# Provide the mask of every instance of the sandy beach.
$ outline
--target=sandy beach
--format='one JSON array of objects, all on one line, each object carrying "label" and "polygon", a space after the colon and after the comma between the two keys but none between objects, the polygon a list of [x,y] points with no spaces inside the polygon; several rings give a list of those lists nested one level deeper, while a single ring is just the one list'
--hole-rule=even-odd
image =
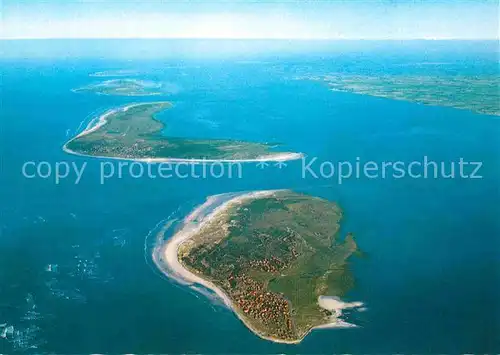
[{"label": "sandy beach", "polygon": [[294,341],[288,341],[267,336],[261,333],[256,329],[246,320],[244,315],[237,311],[228,295],[214,284],[193,273],[183,266],[178,259],[178,251],[182,244],[188,240],[194,235],[199,232],[219,215],[226,212],[231,208],[249,200],[270,196],[281,190],[265,190],[245,193],[240,194],[222,203],[218,206],[210,213],[205,215],[204,212],[229,194],[216,195],[208,197],[206,202],[194,209],[183,221],[182,225],[171,238],[157,246],[153,254],[153,258],[156,265],[165,275],[179,283],[190,286],[196,290],[195,285],[200,285],[214,292],[237,316],[253,333],[264,339],[279,343],[295,344],[299,343],[314,329],[355,327],[355,325],[346,322],[341,319],[343,309],[361,307],[363,302],[355,302],[349,303],[341,301],[339,298],[331,296],[320,296],[318,300],[319,306],[332,312],[331,321],[325,324],[311,328],[302,338]]},{"label": "sandy beach", "polygon": [[119,112],[127,112],[130,108],[149,104],[170,103],[166,101],[164,102],[158,102],[136,103],[112,109],[107,111],[99,117],[95,125],[93,120],[89,123],[85,130],[78,134],[65,144],[66,145],[77,138],[84,136],[93,132],[108,123],[107,118],[110,116]]}]

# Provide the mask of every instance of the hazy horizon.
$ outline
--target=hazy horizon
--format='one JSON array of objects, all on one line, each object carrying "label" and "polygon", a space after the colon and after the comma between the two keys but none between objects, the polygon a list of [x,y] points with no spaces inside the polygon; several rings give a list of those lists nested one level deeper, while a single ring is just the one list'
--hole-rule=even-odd
[{"label": "hazy horizon", "polygon": [[459,0],[413,1],[405,0],[396,2],[389,0],[367,1],[345,1],[335,0],[311,2],[301,2],[289,0],[256,2],[252,0],[222,1],[168,1],[150,0],[145,2],[108,0],[97,1],[57,0],[28,0],[21,2],[10,0],[3,0],[1,9],[0,39],[171,39],[269,39],[298,40],[413,40],[426,39],[449,40],[498,40],[498,2],[486,0],[469,1]]},{"label": "hazy horizon", "polygon": [[256,60],[298,56],[313,58],[334,58],[340,56],[357,56],[361,53],[377,53],[381,59],[399,58],[403,55],[419,55],[425,53],[428,60],[440,62],[449,60],[438,53],[453,53],[459,57],[461,53],[468,55],[472,53],[480,58],[487,57],[494,53],[500,53],[498,41],[490,40],[288,40],[266,39],[126,39],[37,39],[3,40],[0,49],[0,58],[4,60],[29,58],[111,58],[128,60],[135,59],[165,59],[169,58],[184,59],[230,58]]}]

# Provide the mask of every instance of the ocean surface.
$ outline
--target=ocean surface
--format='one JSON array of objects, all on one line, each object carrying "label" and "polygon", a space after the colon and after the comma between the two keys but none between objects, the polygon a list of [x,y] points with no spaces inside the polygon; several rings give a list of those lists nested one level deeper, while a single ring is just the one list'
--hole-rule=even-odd
[{"label": "ocean surface", "polygon": [[[500,182],[499,118],[461,110],[331,91],[322,83],[295,79],[299,76],[341,72],[356,73],[498,75],[498,44],[487,42],[319,42],[150,41],[12,41],[2,42],[0,115],[0,353],[316,353],[491,353],[500,351],[499,294]],[[357,285],[346,299],[365,302],[367,311],[350,316],[360,328],[313,331],[300,345],[275,344],[256,337],[231,312],[206,297],[165,279],[151,262],[151,251],[159,225],[172,218],[181,218],[212,194],[279,188],[288,188],[337,201],[345,213],[341,232],[353,232],[365,256],[352,261]],[[320,161],[407,162],[423,160],[482,162],[481,179],[349,178],[338,184],[337,176],[330,178],[302,176],[302,161],[287,162],[287,166],[244,164],[241,178],[133,178],[127,173],[100,183],[101,160],[67,155],[61,147],[93,119],[118,105],[162,99],[171,100],[175,107],[159,115],[171,136],[227,138],[282,144],[284,150],[301,152]],[[114,77],[95,77],[94,72],[129,70],[126,77],[161,82],[165,91],[161,96],[125,97],[75,93],[70,90]],[[54,178],[24,178],[22,171],[24,162],[47,162],[54,170],[56,162],[88,163],[78,185],[74,172],[56,184]]]}]

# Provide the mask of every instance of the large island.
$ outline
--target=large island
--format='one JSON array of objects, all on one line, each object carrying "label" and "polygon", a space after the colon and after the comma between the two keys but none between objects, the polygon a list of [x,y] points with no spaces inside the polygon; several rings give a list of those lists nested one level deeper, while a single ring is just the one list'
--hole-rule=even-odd
[{"label": "large island", "polygon": [[151,162],[172,161],[221,161],[288,160],[300,158],[302,154],[286,152],[274,151],[272,146],[262,143],[223,139],[194,139],[165,136],[162,132],[165,127],[164,123],[155,118],[155,114],[172,107],[172,103],[163,101],[135,104],[121,107],[103,114],[98,121],[93,123],[84,131],[65,144],[64,150],[69,153],[80,155],[134,160]]},{"label": "large island", "polygon": [[323,199],[286,190],[275,190],[212,196],[186,218],[171,238],[165,238],[165,230],[159,233],[158,245],[154,253],[154,259],[157,265],[165,274],[184,284],[199,285],[216,293],[254,333],[265,339],[286,343],[299,343],[313,328],[353,326],[342,319],[342,309],[362,307],[362,302],[344,302],[340,300],[354,285],[354,279],[349,267],[349,259],[359,251],[355,240],[351,234],[341,239],[339,235],[339,222],[343,213],[336,204]]},{"label": "large island", "polygon": [[297,79],[304,79],[324,82],[334,91],[348,92],[397,100],[407,101],[436,106],[442,106],[473,111],[477,113],[500,116],[499,102],[500,98],[500,80],[497,75],[452,75],[442,73],[438,75],[394,75],[384,74],[360,75],[344,73],[333,73],[327,75],[298,77]]}]

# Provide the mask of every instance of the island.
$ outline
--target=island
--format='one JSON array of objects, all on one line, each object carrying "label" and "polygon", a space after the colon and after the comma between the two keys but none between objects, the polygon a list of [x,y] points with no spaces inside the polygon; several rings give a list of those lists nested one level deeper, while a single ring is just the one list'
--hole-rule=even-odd
[{"label": "island", "polygon": [[451,107],[458,109],[469,110],[477,113],[500,116],[500,108],[499,104],[500,96],[499,88],[500,80],[497,75],[447,75],[443,74],[431,75],[391,75],[387,74],[373,75],[360,75],[344,73],[334,73],[326,75],[296,77],[301,80],[306,79],[326,83],[332,91],[348,92],[392,99],[415,102],[427,105]]},{"label": "island", "polygon": [[283,161],[301,158],[302,154],[296,153],[275,151],[276,146],[262,143],[225,139],[195,139],[165,136],[163,132],[166,126],[163,122],[155,118],[156,114],[173,106],[170,102],[163,101],[133,104],[110,110],[95,120],[82,132],[65,144],[63,148],[66,152],[78,155],[143,161],[147,162],[180,161],[201,161],[205,162],[224,161]]},{"label": "island", "polygon": [[140,71],[131,69],[122,69],[118,70],[112,70],[100,71],[89,74],[89,76],[94,77],[119,77],[134,76],[139,75],[142,73]]},{"label": "island", "polygon": [[200,291],[199,286],[211,291],[227,305],[249,329],[262,338],[280,343],[299,343],[312,329],[331,327],[352,327],[356,326],[343,319],[343,309],[362,310],[363,302],[345,302],[341,300],[354,286],[354,277],[349,267],[351,257],[360,253],[352,233],[341,239],[339,231],[342,211],[337,204],[324,199],[288,190],[267,190],[235,194],[225,194],[212,196],[183,220],[171,237],[166,237],[166,231],[172,224],[158,232],[157,245],[153,253],[153,259],[160,270],[176,281]]},{"label": "island", "polygon": [[80,93],[88,92],[103,95],[128,96],[153,96],[161,94],[161,84],[151,81],[132,79],[114,79],[96,83],[95,83],[73,90],[73,92]]}]

